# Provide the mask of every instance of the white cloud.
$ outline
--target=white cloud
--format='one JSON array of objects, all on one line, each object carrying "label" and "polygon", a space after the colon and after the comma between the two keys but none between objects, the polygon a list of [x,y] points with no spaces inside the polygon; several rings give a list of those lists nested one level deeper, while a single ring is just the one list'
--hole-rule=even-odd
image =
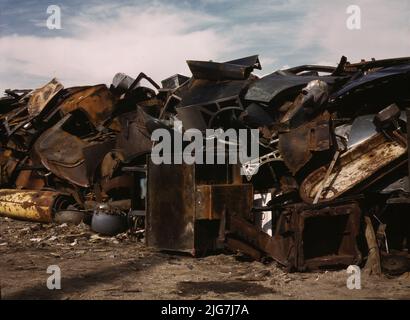
[{"label": "white cloud", "polygon": [[[312,44],[319,46],[315,61],[338,61],[342,55],[347,56],[351,62],[356,62],[363,58],[367,60],[371,58],[382,59],[410,55],[410,4],[408,0],[385,1],[379,0],[361,0],[345,1],[330,1],[322,2],[309,12],[302,24],[297,45],[298,51]],[[361,30],[349,30],[346,26],[346,21],[349,16],[346,12],[347,7],[352,4],[357,5],[361,8]]]},{"label": "white cloud", "polygon": [[158,81],[173,74],[182,72],[189,73],[185,63],[185,59],[218,59],[230,46],[229,41],[207,26],[215,18],[205,15],[200,15],[190,11],[177,10],[158,6],[150,9],[142,9],[138,7],[103,7],[99,6],[90,11],[71,17],[63,17],[62,24],[65,29],[70,28],[74,35],[66,37],[47,37],[12,35],[0,37],[0,71],[1,75],[0,88],[38,87],[43,84],[35,81],[56,77],[62,81],[65,86],[83,85],[110,82],[115,73],[123,72],[135,77],[141,70]]},{"label": "white cloud", "polygon": [[[72,16],[63,15],[62,24],[65,32],[69,32],[71,36],[57,37],[11,35],[0,37],[0,88],[38,87],[53,77],[57,77],[67,86],[100,83],[109,83],[116,72],[124,72],[134,77],[142,70],[157,81],[176,73],[189,73],[185,60],[190,59],[222,61],[259,53],[264,70],[263,74],[269,73],[284,65],[294,66],[298,64],[319,63],[335,65],[343,54],[352,62],[362,59],[410,56],[410,0],[398,0],[387,2],[380,0],[347,0],[331,1],[319,0],[308,2],[292,0],[238,0],[234,2],[226,0],[201,0],[197,6],[182,1],[178,4],[168,5],[161,0],[144,5],[125,6],[120,3],[106,2],[102,5],[91,5],[84,11]],[[362,15],[362,29],[353,31],[346,28],[346,8],[352,4],[360,5]],[[42,25],[38,20],[35,25]]]}]

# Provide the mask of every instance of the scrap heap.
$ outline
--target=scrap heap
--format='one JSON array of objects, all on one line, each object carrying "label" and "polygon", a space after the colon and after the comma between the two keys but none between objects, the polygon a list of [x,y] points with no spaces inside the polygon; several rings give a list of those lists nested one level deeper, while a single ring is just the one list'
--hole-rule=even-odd
[{"label": "scrap heap", "polygon": [[[37,90],[6,90],[6,96],[0,99],[0,213],[5,216],[42,222],[85,221],[94,231],[104,234],[116,234],[136,225],[145,227],[147,245],[160,249],[189,252],[196,256],[224,248],[241,251],[257,260],[267,255],[291,270],[301,271],[323,267],[366,263],[371,273],[381,273],[381,261],[385,270],[396,271],[398,265],[407,268],[405,255],[410,253],[410,205],[408,139],[410,109],[410,58],[363,61],[352,64],[343,56],[337,67],[306,65],[274,72],[259,79],[252,71],[262,68],[257,55],[223,63],[195,61],[187,61],[193,77],[176,75],[162,81],[161,87],[143,73],[134,79],[122,73],[116,75],[110,88],[104,85],[66,88],[55,79]],[[153,145],[151,135],[157,129],[165,129],[175,138],[190,128],[204,132],[208,129],[259,129],[259,157],[241,164],[154,164],[150,156]],[[205,140],[218,140],[218,136],[205,136]],[[142,80],[150,84],[142,87]]]}]

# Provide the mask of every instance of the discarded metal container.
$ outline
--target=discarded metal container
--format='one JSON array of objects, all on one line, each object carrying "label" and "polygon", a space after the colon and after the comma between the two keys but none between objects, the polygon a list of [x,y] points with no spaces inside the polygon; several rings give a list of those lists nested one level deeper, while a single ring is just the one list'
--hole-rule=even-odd
[{"label": "discarded metal container", "polygon": [[339,203],[331,206],[321,206],[312,207],[302,204],[290,205],[286,207],[277,221],[273,237],[269,236],[258,227],[243,219],[236,217],[231,217],[228,229],[231,237],[257,250],[266,254],[285,266],[290,270],[305,271],[327,266],[357,264],[361,262],[362,257],[357,244],[357,237],[359,233],[361,211],[357,203]]},{"label": "discarded metal container", "polygon": [[188,252],[194,255],[200,255],[206,252],[211,252],[219,247],[223,246],[226,220],[231,215],[235,215],[249,217],[253,200],[253,193],[251,184],[240,184],[237,179],[234,166],[221,165],[217,166],[199,165],[155,165],[149,161],[148,170],[148,184],[146,228],[146,237],[147,245],[158,249]]},{"label": "discarded metal container", "polygon": [[14,190],[10,189],[0,189],[0,215],[1,215],[17,219],[26,220],[37,222],[49,223],[52,222],[54,213],[59,210],[67,207],[70,203],[67,199],[58,192],[48,191]]},{"label": "discarded metal container", "polygon": [[351,149],[341,156],[339,161],[336,166],[324,182],[327,171],[327,167],[322,167],[312,173],[305,179],[300,188],[300,195],[305,202],[312,203],[321,188],[321,193],[319,198],[319,202],[326,201],[330,201],[340,196],[371,177],[377,172],[381,170],[405,154],[407,148],[399,142],[389,140],[382,134],[376,134],[376,135]]}]

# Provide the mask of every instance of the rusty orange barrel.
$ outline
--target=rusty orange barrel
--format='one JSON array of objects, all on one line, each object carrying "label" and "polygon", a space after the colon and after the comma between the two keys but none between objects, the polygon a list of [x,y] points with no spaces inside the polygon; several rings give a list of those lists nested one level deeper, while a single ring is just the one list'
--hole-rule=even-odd
[{"label": "rusty orange barrel", "polygon": [[64,198],[60,193],[51,191],[24,190],[6,189],[0,189],[0,215],[16,219],[47,223],[52,222],[54,213],[58,209],[62,209],[63,199]]}]

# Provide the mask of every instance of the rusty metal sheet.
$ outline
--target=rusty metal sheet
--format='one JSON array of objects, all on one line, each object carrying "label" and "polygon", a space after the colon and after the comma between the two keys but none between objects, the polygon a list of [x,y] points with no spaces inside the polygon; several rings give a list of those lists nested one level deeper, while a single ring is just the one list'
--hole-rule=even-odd
[{"label": "rusty metal sheet", "polygon": [[19,189],[42,190],[45,186],[45,179],[44,177],[40,177],[35,170],[21,170],[17,177],[15,181],[16,188]]},{"label": "rusty metal sheet", "polygon": [[192,79],[184,89],[186,90],[181,90],[180,97],[181,101],[178,107],[199,106],[207,106],[205,105],[213,104],[218,101],[224,101],[237,99],[240,94],[246,87],[249,82],[248,80],[217,81],[215,81]]},{"label": "rusty metal sheet", "polygon": [[114,149],[115,145],[115,140],[110,138],[102,141],[97,141],[89,144],[82,149],[84,159],[87,173],[87,177],[91,184],[95,182],[95,178],[97,174],[97,169],[102,165],[104,157],[112,150]]},{"label": "rusty metal sheet", "polygon": [[227,228],[228,232],[246,243],[252,247],[258,249],[267,254],[274,259],[280,263],[285,266],[289,265],[289,255],[291,243],[288,241],[281,241],[284,239],[278,237],[274,238],[269,235],[241,217],[233,216],[229,216],[228,220],[229,222]]},{"label": "rusty metal sheet", "polygon": [[187,61],[189,67],[195,79],[203,79],[215,81],[222,80],[240,80],[247,79],[253,70],[253,66],[244,66],[225,63],[208,62],[198,61]]},{"label": "rusty metal sheet", "polygon": [[[147,176],[148,180],[146,230],[147,245],[160,249],[187,252],[196,255],[215,250],[219,245],[223,246],[226,216],[229,214],[249,217],[252,203],[252,185],[239,185],[236,176],[236,168],[230,166],[184,165],[155,165],[149,159]],[[224,184],[218,184],[221,180],[225,180]],[[227,173],[232,169],[232,174]]]},{"label": "rusty metal sheet", "polygon": [[[117,190],[121,190],[125,191],[126,190],[131,191],[134,183],[134,178],[130,175],[122,175],[110,179],[104,180],[101,183],[102,190],[107,193],[109,193],[112,191]],[[126,196],[130,196],[127,193]]]},{"label": "rusty metal sheet", "polygon": [[123,163],[125,159],[122,153],[122,152],[116,150],[112,150],[105,155],[101,163],[100,168],[100,175],[102,179],[108,179],[112,178],[116,170],[120,167],[121,163]]},{"label": "rusty metal sheet", "polygon": [[0,215],[1,215],[13,218],[38,222],[48,223],[52,222],[53,216],[56,210],[64,207],[64,201],[62,201],[60,193],[51,191],[16,190],[8,189],[0,189]]},{"label": "rusty metal sheet", "polygon": [[73,92],[59,106],[60,111],[64,114],[70,113],[78,109],[80,109],[86,113],[89,119],[95,127],[98,127],[104,123],[111,115],[115,107],[116,99],[105,85],[101,84],[101,85],[70,88],[70,92]]},{"label": "rusty metal sheet", "polygon": [[251,55],[253,56],[249,56],[241,58],[228,61],[227,61],[224,63],[242,66],[251,67],[255,69],[262,70],[262,67],[259,59],[259,55]]},{"label": "rusty metal sheet", "polygon": [[222,219],[225,214],[229,212],[229,215],[240,216],[250,218],[253,200],[253,186],[250,184],[232,185],[228,184],[218,184],[216,185],[199,185],[196,189],[196,219]]},{"label": "rusty metal sheet", "polygon": [[385,108],[375,115],[374,119],[374,123],[377,128],[383,129],[387,129],[392,126],[392,124],[396,125],[396,124],[399,119],[401,115],[401,111],[397,105],[396,104],[392,104]]},{"label": "rusty metal sheet", "polygon": [[148,115],[138,106],[137,111],[123,114],[119,117],[119,119],[121,126],[121,130],[117,136],[116,141],[116,149],[121,150],[122,153],[127,161],[139,156],[150,153],[152,146],[151,135],[146,126],[147,121],[153,118]]},{"label": "rusty metal sheet", "polygon": [[[228,232],[227,239],[235,238],[234,248],[252,256],[257,256],[258,250],[273,258],[289,270],[304,271],[308,269],[316,269],[323,266],[347,265],[360,263],[361,257],[356,241],[359,231],[361,210],[356,202],[345,203],[322,207],[310,207],[304,204],[287,205],[283,210],[276,224],[273,236],[270,236],[248,221],[239,217],[229,217]],[[232,245],[227,242],[228,248]]]},{"label": "rusty metal sheet", "polygon": [[67,115],[54,126],[43,133],[37,140],[34,146],[35,151],[40,157],[43,165],[57,176],[80,186],[87,187],[89,186],[89,182],[86,165],[83,155],[83,149],[88,144],[81,139],[63,130],[62,127],[72,115]]},{"label": "rusty metal sheet", "polygon": [[64,126],[69,122],[74,115],[68,114],[55,125],[43,133],[36,141],[34,145],[35,152],[40,158],[42,163],[46,168],[57,176],[61,178],[83,187],[89,187],[97,167],[102,161],[106,153],[108,153],[114,145],[114,141],[110,135],[104,136],[95,133],[86,139],[78,137],[64,130]]},{"label": "rusty metal sheet", "polygon": [[327,167],[322,167],[311,173],[302,183],[300,189],[300,196],[305,202],[312,203],[323,183],[323,189],[318,202],[330,201],[342,195],[369,178],[406,153],[407,148],[399,142],[387,140],[385,136],[380,133],[353,148],[342,155],[333,170],[328,177],[326,181],[323,181],[327,171]]},{"label": "rusty metal sheet", "polygon": [[147,199],[146,234],[146,245],[162,249],[184,251],[195,255],[195,238],[194,234],[195,222],[195,202],[194,181],[195,177],[194,173],[193,166],[183,165],[155,165],[149,159],[147,175],[148,180]]},{"label": "rusty metal sheet", "polygon": [[254,69],[261,69],[261,65],[259,59],[257,55],[252,56],[221,63],[209,61],[198,61],[188,60],[187,63],[192,74],[195,79],[202,79],[215,81],[222,80],[243,80],[248,78],[251,73]]},{"label": "rusty metal sheet", "polygon": [[312,157],[312,151],[321,151],[328,150],[332,144],[330,130],[330,113],[325,112],[314,120],[294,129],[292,129],[288,132],[281,133],[279,136],[279,151],[286,165],[291,171],[294,174],[298,172]]},{"label": "rusty metal sheet", "polygon": [[0,148],[0,186],[5,186],[13,182],[12,180],[12,176],[19,162],[20,161],[13,156],[13,152],[10,150],[3,150],[2,152]]},{"label": "rusty metal sheet", "polygon": [[44,86],[40,88],[35,90],[31,95],[27,105],[28,112],[32,117],[36,116],[41,113],[41,112],[54,97],[64,88],[63,85],[54,78],[48,83]]},{"label": "rusty metal sheet", "polygon": [[262,258],[264,254],[258,249],[255,248],[250,245],[245,243],[242,241],[228,236],[226,240],[226,245],[230,250],[234,251],[238,251],[243,253],[255,260],[258,261]]}]

